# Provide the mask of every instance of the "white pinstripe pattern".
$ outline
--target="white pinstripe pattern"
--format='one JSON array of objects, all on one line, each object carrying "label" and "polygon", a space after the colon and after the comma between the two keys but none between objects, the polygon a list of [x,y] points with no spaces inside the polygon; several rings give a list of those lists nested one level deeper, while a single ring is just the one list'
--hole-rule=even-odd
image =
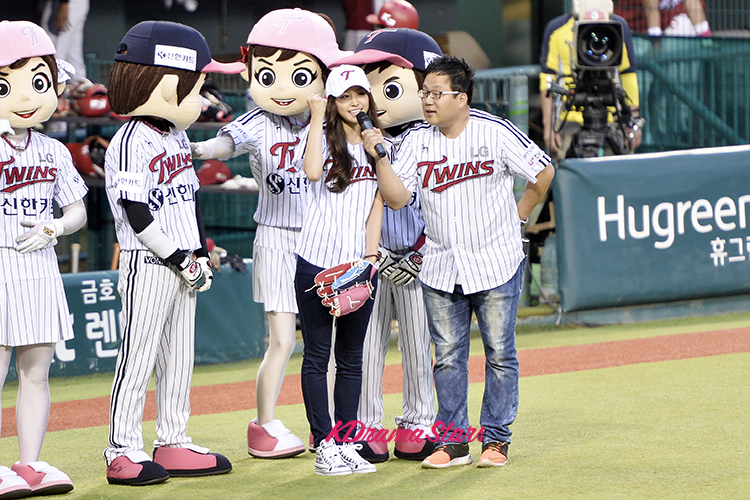
[{"label": "white pinstripe pattern", "polygon": [[235,143],[235,156],[248,152],[253,176],[259,186],[259,197],[254,219],[258,224],[287,228],[301,228],[306,204],[307,180],[301,167],[295,167],[294,160],[302,154],[300,134],[305,124],[296,122],[292,117],[280,116],[257,108],[244,114],[220,130],[218,134],[227,133]]},{"label": "white pinstripe pattern", "polygon": [[2,228],[0,232],[0,247],[16,248],[16,238],[28,230],[19,223],[26,219],[41,221],[53,219],[53,199],[61,207],[82,199],[86,194],[88,189],[73,165],[70,153],[61,142],[31,130],[29,134],[28,145],[24,151],[17,151],[4,140],[0,140],[0,208],[2,212]]},{"label": "white pinstripe pattern", "polygon": [[384,415],[382,382],[386,356],[389,345],[392,319],[398,319],[399,329],[398,341],[402,358],[403,382],[403,417],[397,418],[397,422],[430,426],[434,423],[435,411],[430,344],[430,340],[421,286],[418,279],[405,286],[397,286],[385,277],[379,280],[372,314],[365,339],[363,355],[363,382],[357,418],[369,427],[380,427]]},{"label": "white pinstripe pattern", "polygon": [[194,326],[196,293],[188,288],[174,267],[166,265],[149,251],[122,251],[120,259],[118,290],[122,300],[121,322],[122,328],[122,340],[111,393],[110,412],[110,446],[104,451],[107,464],[124,453],[143,449],[142,423],[146,394],[151,376],[156,372],[157,402],[156,445],[179,445],[193,442],[186,434],[190,407],[189,397],[194,355]]},{"label": "white pinstripe pattern", "polygon": [[[395,286],[389,279],[381,277],[374,301],[374,305],[365,340],[363,354],[363,384],[357,418],[369,427],[381,427],[384,413],[382,382],[386,356],[389,345],[392,320],[397,319],[399,328],[398,341],[402,358],[403,386],[403,415],[397,419],[397,423],[415,424],[432,426],[435,416],[435,407],[431,366],[430,339],[421,287],[418,279],[406,286]],[[403,208],[396,211],[386,207],[384,211],[380,245],[390,251],[396,260],[409,252],[423,233],[424,223],[417,193],[413,192],[412,200]],[[400,144],[403,134],[393,138],[394,144]]]},{"label": "white pinstripe pattern", "polygon": [[514,274],[523,257],[517,209],[513,192],[513,175],[519,175],[534,183],[536,175],[550,162],[549,157],[509,121],[472,108],[467,126],[456,139],[447,139],[437,128],[426,124],[415,127],[407,133],[398,151],[394,169],[398,172],[417,165],[418,169],[406,182],[407,188],[418,188],[426,225],[423,267],[420,274],[421,281],[435,289],[451,292],[458,280],[467,294],[494,288],[508,281]]},{"label": "white pinstripe pattern", "polygon": [[[139,239],[128,222],[120,200],[124,199],[148,204],[154,219],[165,233],[183,250],[195,250],[201,247],[195,214],[195,193],[200,186],[193,166],[189,143],[186,133],[172,129],[168,134],[163,134],[142,120],[135,117],[118,130],[107,149],[105,163],[106,191],[115,221],[117,238],[122,250],[149,250]],[[124,175],[137,176],[141,183],[141,188],[124,189],[121,178]]]},{"label": "white pinstripe pattern", "polygon": [[56,254],[52,247],[22,255],[14,249],[0,248],[0,321],[0,346],[17,346],[44,343],[52,343],[73,338],[73,331],[64,289],[58,266]]},{"label": "white pinstripe pattern", "polygon": [[[321,182],[310,183],[308,211],[295,252],[308,262],[322,268],[327,268],[346,262],[363,258],[365,254],[365,228],[377,188],[377,182],[374,167],[369,165],[362,143],[355,145],[348,144],[348,151],[353,158],[352,173],[352,182],[343,192],[335,193],[328,190],[324,182],[330,169],[330,161],[325,162]],[[328,150],[324,133],[323,157],[328,159]],[[386,150],[390,152],[390,142],[386,141]]]},{"label": "white pinstripe pattern", "polygon": [[263,303],[266,312],[276,312],[297,313],[298,309],[295,297],[294,282],[297,255],[292,251],[301,230],[295,229],[277,228],[263,225],[259,225],[256,231],[255,241],[253,247],[253,298],[255,302]]},{"label": "white pinstripe pattern", "polygon": [[15,150],[6,140],[0,140],[0,206],[3,214],[0,230],[0,345],[16,346],[56,342],[73,338],[73,332],[63,285],[54,248],[55,241],[42,250],[25,254],[16,252],[16,238],[28,230],[20,224],[22,220],[42,221],[54,218],[53,199],[61,208],[84,198],[87,188],[72,163],[71,155],[62,143],[30,129],[24,151]]}]

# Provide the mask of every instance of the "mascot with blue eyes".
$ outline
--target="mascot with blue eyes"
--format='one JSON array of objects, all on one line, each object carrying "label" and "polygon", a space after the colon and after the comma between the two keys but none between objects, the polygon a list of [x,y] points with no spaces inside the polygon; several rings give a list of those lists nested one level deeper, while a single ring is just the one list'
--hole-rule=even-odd
[{"label": "mascot with blue eyes", "polygon": [[194,157],[201,159],[217,158],[224,159],[248,153],[253,176],[259,186],[259,197],[254,219],[258,224],[253,250],[253,299],[263,304],[269,321],[269,343],[256,380],[257,417],[250,422],[247,433],[249,455],[259,458],[280,458],[296,456],[304,451],[304,444],[275,417],[275,407],[287,364],[295,348],[297,307],[294,289],[294,278],[296,263],[295,244],[300,231],[306,204],[307,181],[301,169],[295,168],[293,160],[302,154],[300,134],[311,118],[306,98],[313,93],[323,94],[329,65],[349,53],[340,51],[332,23],[321,15],[297,8],[271,11],[260,19],[252,29],[243,52],[248,71],[251,97],[258,107],[244,114],[220,130],[215,138],[192,145]]},{"label": "mascot with blue eyes", "polygon": [[[384,414],[382,381],[386,354],[389,346],[392,320],[397,319],[399,323],[398,341],[402,357],[403,381],[403,415],[395,418],[400,431],[396,436],[393,452],[396,457],[409,460],[422,460],[434,452],[433,429],[435,415],[430,340],[421,286],[418,277],[422,262],[419,250],[424,242],[424,223],[418,198],[415,193],[410,203],[396,212],[385,206],[381,235],[378,264],[380,279],[363,348],[363,384],[357,418],[376,435],[381,428]],[[424,70],[431,61],[442,54],[438,44],[425,33],[410,28],[386,28],[370,32],[360,41],[354,53],[339,60],[335,65],[352,64],[362,66],[370,82],[381,126],[392,140],[396,149],[410,129],[424,123],[422,104],[417,92],[422,88]],[[370,462],[382,462],[390,458],[386,440],[372,439],[363,444],[359,454]]]},{"label": "mascot with blue eyes", "polygon": [[[73,332],[54,245],[58,237],[75,232],[85,224],[87,217],[83,201],[87,188],[73,165],[70,153],[62,143],[38,132],[33,128],[47,121],[56,109],[58,95],[62,92],[67,75],[64,62],[55,60],[55,46],[42,28],[28,21],[1,21],[0,26],[0,162],[0,203],[2,207],[2,223],[0,227],[0,388],[4,384],[15,348],[19,385],[16,412],[20,460],[10,467],[0,466],[0,498],[18,498],[22,496],[60,494],[73,490],[73,484],[65,473],[39,459],[50,410],[48,375],[57,343],[73,338]],[[54,218],[53,200],[62,208],[62,217]]]}]

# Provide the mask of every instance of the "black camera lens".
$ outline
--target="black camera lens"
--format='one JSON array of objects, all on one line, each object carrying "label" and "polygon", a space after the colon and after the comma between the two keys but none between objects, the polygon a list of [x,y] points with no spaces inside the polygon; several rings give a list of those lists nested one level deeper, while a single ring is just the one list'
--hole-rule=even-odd
[{"label": "black camera lens", "polygon": [[578,66],[583,67],[597,68],[618,66],[621,61],[623,38],[621,32],[621,27],[618,22],[611,23],[599,23],[585,24],[578,27],[577,39],[578,55]]}]

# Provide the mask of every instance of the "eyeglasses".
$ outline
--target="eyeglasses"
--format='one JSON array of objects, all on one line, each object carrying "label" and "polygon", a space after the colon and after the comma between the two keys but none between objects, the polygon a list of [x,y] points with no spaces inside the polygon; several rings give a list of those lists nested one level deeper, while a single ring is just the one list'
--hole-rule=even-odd
[{"label": "eyeglasses", "polygon": [[417,91],[417,96],[421,99],[425,99],[428,95],[434,100],[438,100],[444,95],[456,95],[462,93],[459,91],[425,91],[421,89]]}]

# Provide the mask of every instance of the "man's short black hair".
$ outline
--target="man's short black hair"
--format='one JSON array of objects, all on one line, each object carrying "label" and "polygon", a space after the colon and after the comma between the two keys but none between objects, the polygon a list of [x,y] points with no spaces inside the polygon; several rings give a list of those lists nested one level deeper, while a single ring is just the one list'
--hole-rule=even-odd
[{"label": "man's short black hair", "polygon": [[432,73],[439,75],[443,75],[448,77],[451,85],[451,90],[462,92],[467,94],[469,106],[472,101],[474,86],[474,71],[466,62],[463,58],[460,59],[454,56],[444,55],[433,60],[426,69],[424,75],[426,77]]}]

